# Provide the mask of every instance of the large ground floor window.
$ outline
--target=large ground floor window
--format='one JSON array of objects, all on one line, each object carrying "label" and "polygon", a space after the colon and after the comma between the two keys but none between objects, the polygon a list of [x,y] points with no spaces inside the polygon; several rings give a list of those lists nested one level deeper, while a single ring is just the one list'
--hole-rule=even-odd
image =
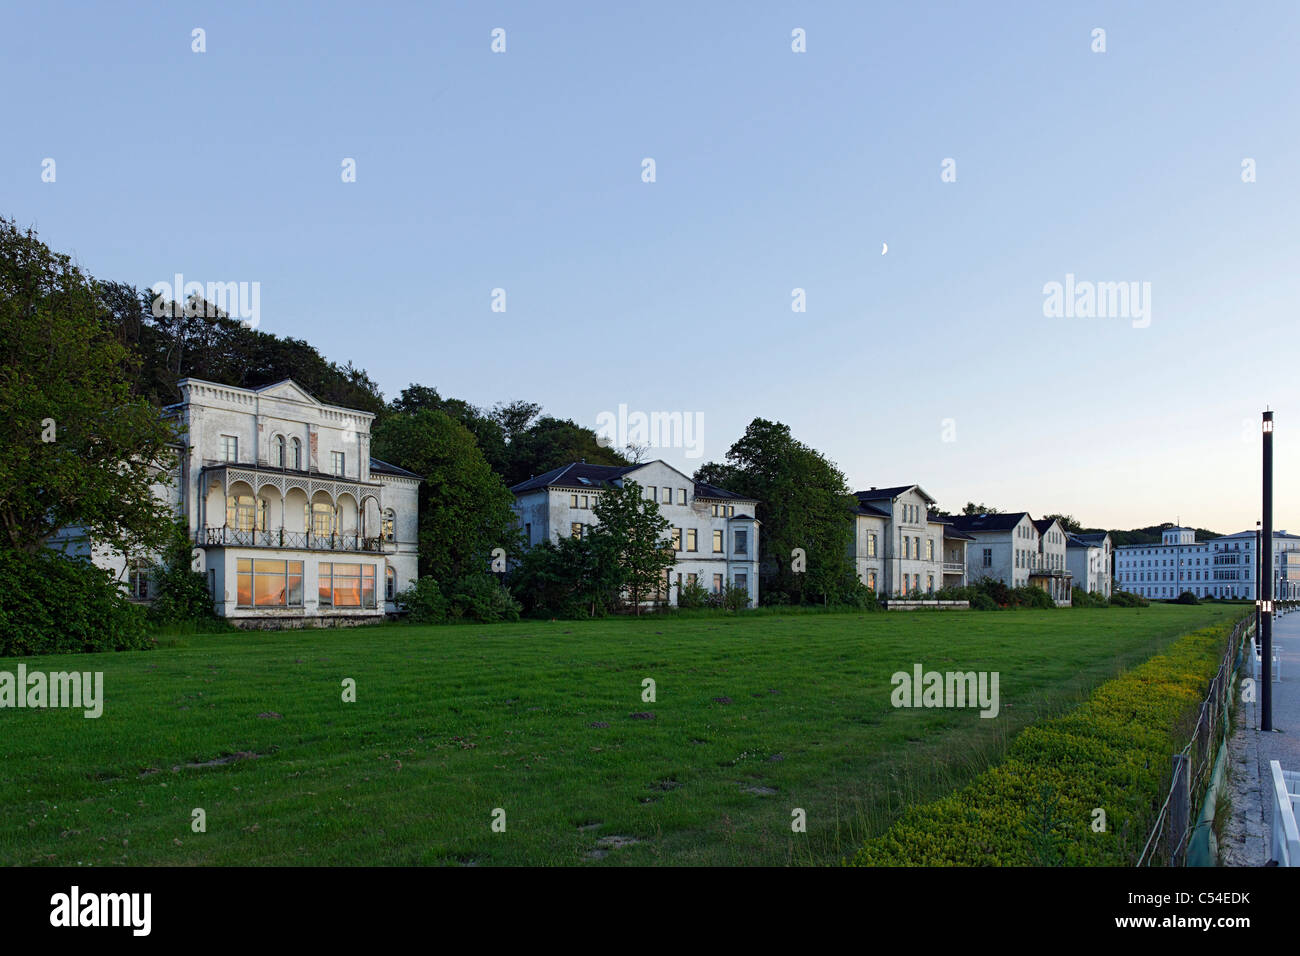
[{"label": "large ground floor window", "polygon": [[241,607],[303,607],[303,561],[239,558],[237,562],[237,604]]},{"label": "large ground floor window", "polygon": [[322,608],[330,607],[341,608],[353,607],[371,609],[376,609],[376,565],[332,562],[321,562],[319,566],[318,587],[318,605]]}]

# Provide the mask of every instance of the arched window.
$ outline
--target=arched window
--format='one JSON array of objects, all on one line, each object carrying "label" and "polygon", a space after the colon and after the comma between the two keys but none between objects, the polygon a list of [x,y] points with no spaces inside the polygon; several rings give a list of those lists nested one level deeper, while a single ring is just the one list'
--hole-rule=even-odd
[{"label": "arched window", "polygon": [[334,532],[336,512],[333,506],[325,502],[316,502],[309,505],[304,504],[304,520],[308,529],[313,535],[325,537],[330,535]]},{"label": "arched window", "polygon": [[276,436],[275,443],[275,456],[276,466],[282,469],[286,467],[287,462],[286,455],[286,442],[284,436]]},{"label": "arched window", "polygon": [[226,523],[228,527],[240,531],[250,531],[254,529],[255,513],[255,507],[254,498],[250,495],[229,495],[227,499],[227,512]]},{"label": "arched window", "polygon": [[385,599],[390,602],[395,600],[396,596],[396,587],[395,570],[390,566],[386,567],[385,586]]},{"label": "arched window", "polygon": [[395,541],[395,513],[393,509],[386,509],[383,513],[381,525],[381,536],[383,541],[390,542]]},{"label": "arched window", "polygon": [[294,438],[291,443],[292,459],[292,469],[302,471],[302,448],[300,439]]}]

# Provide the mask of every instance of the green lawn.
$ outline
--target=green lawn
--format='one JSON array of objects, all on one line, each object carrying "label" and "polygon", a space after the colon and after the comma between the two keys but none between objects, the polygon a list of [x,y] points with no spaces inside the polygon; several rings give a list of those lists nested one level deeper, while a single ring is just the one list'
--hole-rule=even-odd
[{"label": "green lawn", "polygon": [[[1000,758],[1010,737],[1029,722],[1077,704],[1090,689],[1196,627],[1238,616],[1241,608],[1154,606],[1147,609],[1062,610],[994,613],[788,614],[439,627],[382,626],[365,629],[188,636],[156,651],[24,659],[29,670],[103,670],[106,704],[98,721],[69,710],[0,710],[0,864],[571,864],[587,862],[603,837],[638,841],[609,849],[599,864],[793,864],[837,862],[895,819],[902,806],[948,793]],[[1001,714],[982,720],[976,710],[901,710],[890,706],[890,674],[919,662],[928,670],[1000,671]],[[807,834],[791,833],[791,810],[806,810]],[[192,809],[206,811],[207,833],[191,833]],[[341,702],[343,678],[356,679],[357,702]],[[657,702],[642,703],[642,679],[657,681]],[[189,767],[232,754],[257,754],[213,767]],[[505,809],[505,833],[491,830],[494,808]],[[1,659],[0,670],[15,671],[18,659]]]}]

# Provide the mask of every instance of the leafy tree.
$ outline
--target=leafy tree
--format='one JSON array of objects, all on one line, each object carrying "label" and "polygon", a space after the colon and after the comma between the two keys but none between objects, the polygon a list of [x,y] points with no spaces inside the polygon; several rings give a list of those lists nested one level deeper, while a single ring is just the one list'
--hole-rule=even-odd
[{"label": "leafy tree", "polygon": [[617,606],[622,572],[607,538],[593,535],[584,538],[566,537],[554,542],[548,540],[527,550],[511,576],[511,590],[529,613],[555,617],[600,616]]},{"label": "leafy tree", "polygon": [[980,503],[976,503],[968,501],[961,511],[961,515],[974,516],[985,514],[999,514],[1003,513],[1000,509]]},{"label": "leafy tree", "polygon": [[155,405],[132,394],[138,366],[120,340],[94,283],[65,255],[53,253],[31,230],[21,233],[12,221],[0,220],[0,448],[0,529],[9,548],[34,554],[60,528],[79,525],[95,541],[125,553],[156,549],[167,537],[172,515],[169,507],[151,492],[155,481],[166,481],[175,458],[170,447],[176,436]]},{"label": "leafy tree", "polygon": [[[820,453],[792,437],[788,426],[756,417],[728,451],[725,463],[707,463],[696,472],[695,479],[756,499],[763,532],[760,538],[760,567],[765,595],[783,594],[797,601],[814,600],[824,603],[839,603],[857,590],[857,580],[849,552],[853,532],[851,517],[856,503],[840,470]],[[806,571],[794,572],[791,555],[797,547],[804,550]]]},{"label": "leafy tree", "polygon": [[523,432],[515,434],[509,446],[507,465],[504,474],[507,486],[511,486],[566,464],[584,460],[590,464],[624,465],[628,462],[618,451],[601,445],[594,431],[583,427],[570,420],[542,417]]},{"label": "leafy tree", "polygon": [[195,549],[184,520],[178,519],[173,522],[169,538],[162,552],[162,560],[151,569],[150,575],[154,597],[148,613],[151,620],[161,623],[210,620],[215,617],[212,599],[204,575],[192,569]]},{"label": "leafy tree", "polygon": [[1083,531],[1081,523],[1071,515],[1058,513],[1045,516],[1045,520],[1050,520],[1055,519],[1059,521],[1063,529],[1070,533],[1079,533]]},{"label": "leafy tree", "polygon": [[590,531],[590,536],[597,563],[611,557],[617,569],[617,580],[620,590],[628,592],[634,611],[639,614],[641,601],[647,596],[664,589],[666,573],[676,562],[670,541],[664,534],[670,526],[668,520],[661,515],[657,503],[646,498],[637,482],[629,481],[624,484],[604,490],[596,499],[592,510],[599,523]]},{"label": "leafy tree", "polygon": [[467,575],[487,572],[494,548],[504,548],[508,554],[518,554],[521,543],[512,507],[513,497],[488,464],[470,432],[443,411],[423,407],[413,414],[393,414],[376,423],[372,433],[372,450],[376,457],[425,476],[419,490],[419,528],[420,574],[433,574],[448,588]]}]

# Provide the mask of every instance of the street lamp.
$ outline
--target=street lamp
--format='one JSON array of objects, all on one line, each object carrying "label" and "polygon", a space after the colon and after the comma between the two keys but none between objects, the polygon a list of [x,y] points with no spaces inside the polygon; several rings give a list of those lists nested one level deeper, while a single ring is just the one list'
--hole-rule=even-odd
[{"label": "street lamp", "polygon": [[1272,685],[1273,550],[1272,546],[1273,524],[1273,494],[1272,481],[1273,459],[1273,414],[1271,410],[1265,410],[1262,420],[1262,571],[1259,584],[1262,590],[1259,605],[1262,626],[1261,647],[1261,666],[1262,692],[1260,696],[1261,706],[1261,731],[1272,731]]}]

